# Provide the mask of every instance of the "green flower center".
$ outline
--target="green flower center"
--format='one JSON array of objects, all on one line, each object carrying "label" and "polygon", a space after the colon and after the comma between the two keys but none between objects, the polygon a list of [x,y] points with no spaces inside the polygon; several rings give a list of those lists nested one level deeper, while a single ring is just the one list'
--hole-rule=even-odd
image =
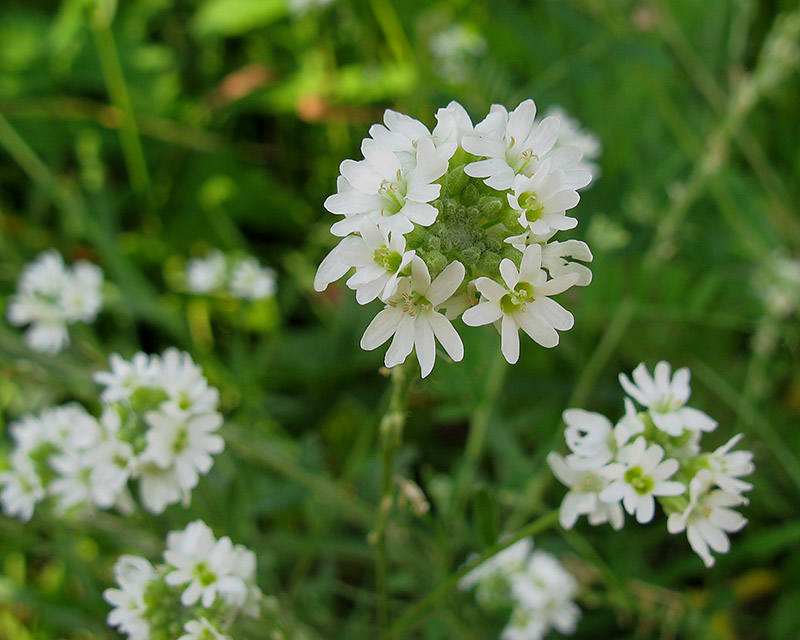
[{"label": "green flower center", "polygon": [[185,450],[188,444],[188,433],[186,429],[182,427],[176,434],[172,444],[172,452],[175,454],[179,454]]},{"label": "green flower center", "polygon": [[518,200],[525,210],[525,217],[530,222],[534,222],[540,219],[544,212],[544,203],[540,201],[537,193],[533,192],[526,192],[521,194]]},{"label": "green flower center", "polygon": [[380,266],[391,273],[396,273],[399,269],[402,262],[402,255],[395,251],[390,250],[389,248],[384,247],[374,250],[374,261]]},{"label": "green flower center", "polygon": [[504,313],[508,314],[517,312],[524,308],[526,304],[535,300],[533,287],[528,283],[520,281],[514,291],[503,296],[500,301],[500,306]]},{"label": "green flower center", "polygon": [[217,580],[216,574],[212,572],[210,568],[206,562],[199,562],[193,569],[193,575],[200,583],[203,587],[207,587],[212,584]]},{"label": "green flower center", "polygon": [[403,312],[413,316],[425,311],[431,311],[434,305],[422,295],[416,292],[410,293],[404,293],[398,298],[391,300],[388,304],[393,307],[400,307]]},{"label": "green flower center", "polygon": [[636,466],[626,470],[624,477],[625,481],[634,488],[637,493],[641,495],[646,495],[650,493],[654,487],[654,482],[651,476],[645,475],[641,467]]},{"label": "green flower center", "polygon": [[384,206],[382,210],[382,215],[391,216],[399,212],[405,204],[405,198],[408,186],[402,175],[401,170],[397,170],[397,174],[396,181],[384,180],[379,188],[379,193],[383,196],[384,202]]},{"label": "green flower center", "polygon": [[598,475],[590,472],[585,474],[581,480],[572,488],[577,493],[599,493],[604,488],[604,484]]}]

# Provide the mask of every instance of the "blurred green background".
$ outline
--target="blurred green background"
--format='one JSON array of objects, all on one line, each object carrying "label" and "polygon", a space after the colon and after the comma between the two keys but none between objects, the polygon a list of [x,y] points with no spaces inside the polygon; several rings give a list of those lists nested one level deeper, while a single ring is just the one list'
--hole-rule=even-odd
[{"label": "blurred green background", "polygon": [[[0,408],[5,426],[24,412],[73,399],[99,407],[92,371],[104,368],[109,353],[158,352],[171,345],[190,351],[222,394],[228,445],[185,509],[173,506],[164,517],[103,515],[60,520],[42,509],[28,525],[0,517],[0,639],[111,638],[101,591],[112,584],[111,566],[120,552],[158,557],[165,533],[198,518],[258,552],[260,583],[313,638],[374,638],[373,553],[367,539],[377,499],[376,425],[387,403],[381,351],[364,353],[357,342],[380,304],[359,307],[341,282],[320,296],[310,288],[316,266],[336,240],[326,230],[336,218],[322,209],[344,158],[359,158],[359,142],[388,106],[433,125],[436,109],[458,99],[478,122],[494,102],[511,108],[532,97],[541,110],[559,104],[602,140],[601,175],[582,198],[572,236],[588,241],[595,255],[593,284],[562,296],[577,322],[553,351],[524,340],[519,365],[505,367],[493,329],[462,330],[467,356],[459,365],[439,362],[430,378],[414,387],[399,470],[423,489],[433,508],[421,518],[401,506],[390,528],[392,618],[422,598],[488,541],[471,497],[496,504],[496,529],[510,532],[558,505],[564,493],[543,462],[548,451],[562,446],[560,412],[571,405],[621,416],[618,372],[662,359],[693,369],[693,405],[716,417],[721,427],[705,440],[717,446],[739,431],[757,459],[747,526],[709,572],[680,536],[668,536],[662,519],[644,528],[631,521],[621,533],[580,523],[575,532],[543,534],[536,544],[558,554],[581,579],[584,616],[575,638],[800,638],[800,369],[800,281],[782,261],[800,257],[800,8],[789,0],[573,0],[513,1],[333,0],[327,4],[276,0],[4,0],[0,7],[0,299],[4,307],[23,265],[48,247],[97,262],[107,274],[106,307],[95,327],[77,327],[70,350],[56,357],[34,355],[23,346],[20,330],[0,325]],[[185,260],[214,249],[249,252],[279,272],[277,304],[258,307],[189,297],[177,285]],[[505,620],[486,618],[468,594],[450,593],[421,621],[396,636],[429,640],[498,637]],[[474,467],[462,462],[470,425],[488,420],[487,442]]]}]

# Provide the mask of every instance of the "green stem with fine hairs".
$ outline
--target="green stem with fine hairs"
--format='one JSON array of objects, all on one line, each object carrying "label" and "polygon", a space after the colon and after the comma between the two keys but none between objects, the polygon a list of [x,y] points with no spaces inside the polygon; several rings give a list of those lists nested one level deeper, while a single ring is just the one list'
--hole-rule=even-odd
[{"label": "green stem with fine hairs", "polygon": [[401,364],[394,367],[391,374],[391,394],[388,408],[379,425],[379,452],[381,464],[380,496],[378,505],[376,525],[369,537],[375,548],[376,588],[378,594],[377,607],[378,627],[383,638],[388,625],[388,598],[387,579],[389,562],[386,536],[389,519],[394,503],[394,469],[396,457],[402,440],[402,433],[406,418],[406,411],[409,387],[413,377],[410,373],[408,364]]}]

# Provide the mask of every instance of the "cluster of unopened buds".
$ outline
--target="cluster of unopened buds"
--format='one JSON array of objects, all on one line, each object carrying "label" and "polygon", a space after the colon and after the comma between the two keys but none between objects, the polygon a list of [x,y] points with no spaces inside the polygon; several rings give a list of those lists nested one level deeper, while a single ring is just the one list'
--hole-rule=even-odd
[{"label": "cluster of unopened buds", "polygon": [[559,341],[558,332],[572,328],[574,316],[551,298],[572,287],[590,284],[592,272],[581,263],[593,260],[588,246],[579,240],[551,241],[556,232],[574,228],[578,221],[566,214],[579,203],[578,190],[589,185],[592,175],[581,163],[581,148],[559,144],[560,119],[551,116],[537,121],[534,101],[526,100],[511,112],[494,104],[486,118],[475,126],[464,108],[455,102],[437,111],[434,131],[411,117],[387,109],[383,124],[374,124],[360,146],[365,159],[343,161],[336,194],[325,200],[327,210],[344,217],[332,225],[331,234],[343,238],[320,265],[313,286],[319,292],[355,268],[347,282],[361,305],[379,299],[385,305],[365,331],[360,346],[371,351],[393,338],[384,360],[388,368],[402,363],[414,349],[424,378],[433,369],[437,339],[453,361],[463,358],[463,343],[452,323],[459,315],[467,326],[495,324],[501,334],[501,351],[510,364],[519,359],[519,328],[544,347],[554,347]]},{"label": "cluster of unopened buds", "polygon": [[75,507],[116,508],[124,513],[134,511],[135,503],[129,490],[129,481],[138,480],[140,499],[145,509],[156,514],[163,512],[167,505],[181,501],[188,505],[191,491],[213,464],[212,455],[223,451],[225,440],[216,432],[224,421],[217,409],[219,398],[218,390],[209,386],[199,366],[187,354],[171,347],[161,356],[137,353],[130,362],[115,354],[110,359],[111,371],[97,373],[94,378],[105,387],[101,396],[105,408],[98,420],[76,404],[46,409],[36,416],[26,416],[9,428],[17,444],[11,458],[11,469],[0,474],[0,502],[6,515],[28,520],[32,517],[36,504],[49,497],[55,498],[57,511],[63,512]]},{"label": "cluster of unopened buds", "polygon": [[273,269],[262,266],[256,257],[250,256],[227,256],[219,250],[212,250],[206,257],[189,260],[186,265],[185,274],[185,286],[191,293],[226,296],[253,301],[267,299],[275,296],[276,286],[276,275]]},{"label": "cluster of unopened buds", "polygon": [[217,539],[206,524],[199,520],[189,524],[184,530],[170,532],[167,537],[167,548],[163,555],[164,563],[156,566],[141,556],[122,555],[113,567],[118,588],[107,589],[104,593],[105,600],[114,607],[108,616],[108,624],[117,628],[132,640],[174,639],[181,640],[229,640],[236,637],[236,627],[243,617],[258,618],[263,595],[255,583],[256,559],[254,552],[241,545],[233,543],[227,536]]},{"label": "cluster of unopened buds", "polygon": [[71,267],[66,266],[62,257],[55,249],[40,254],[32,263],[26,265],[19,279],[16,294],[11,297],[7,312],[8,321],[15,326],[29,325],[25,335],[25,343],[36,352],[57,353],[69,344],[68,325],[78,322],[90,323],[94,321],[102,306],[101,290],[103,282],[103,272],[99,267],[86,261],[77,261]]},{"label": "cluster of unopened buds", "polygon": [[[618,531],[624,524],[624,510],[641,524],[653,520],[657,500],[667,515],[667,528],[670,533],[686,532],[690,546],[709,568],[716,561],[711,552],[726,553],[731,546],[727,535],[743,528],[748,521],[732,508],[749,503],[742,494],[753,486],[739,478],[754,472],[751,451],[732,451],[742,436],[737,435],[712,452],[702,451],[700,444],[702,434],[716,430],[717,422],[701,411],[686,405],[691,394],[689,368],[677,369],[672,376],[670,365],[663,361],[656,364],[653,377],[642,363],[633,372],[633,381],[621,373],[619,382],[630,397],[625,398],[625,416],[615,425],[601,414],[577,409],[564,411],[565,437],[571,453],[565,457],[551,451],[547,460],[556,477],[570,489],[560,506],[560,522],[564,528],[572,528],[580,515],[586,515],[591,525],[608,522]],[[638,412],[633,401],[645,409]]]},{"label": "cluster of unopened buds", "polygon": [[475,589],[477,601],[485,609],[491,611],[502,611],[511,610],[511,616],[501,636],[501,640],[541,640],[552,628],[563,634],[570,634],[575,631],[580,615],[580,610],[574,601],[578,586],[577,580],[561,564],[555,557],[546,551],[538,550],[533,551],[533,542],[529,537],[519,541],[477,566],[460,580],[458,585],[461,590]]}]

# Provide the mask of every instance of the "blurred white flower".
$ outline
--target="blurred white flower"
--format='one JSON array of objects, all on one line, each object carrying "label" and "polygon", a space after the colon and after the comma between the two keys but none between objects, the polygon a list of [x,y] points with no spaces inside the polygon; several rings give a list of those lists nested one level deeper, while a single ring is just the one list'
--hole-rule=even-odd
[{"label": "blurred white flower", "polygon": [[189,260],[186,267],[186,281],[188,289],[195,293],[209,293],[223,288],[226,282],[227,268],[227,260],[224,254],[218,250],[212,250],[205,258]]},{"label": "blurred white flower", "polygon": [[461,82],[467,79],[469,72],[469,59],[475,59],[484,54],[486,50],[486,41],[477,31],[462,23],[456,23],[436,33],[429,41],[429,47],[433,60],[433,69],[441,78],[449,82]]},{"label": "blurred white flower", "polygon": [[42,352],[58,353],[70,342],[66,326],[78,321],[90,323],[94,321],[102,305],[101,294],[103,275],[99,267],[83,261],[76,262],[70,269],[65,265],[60,254],[53,249],[41,254],[31,263],[25,266],[18,282],[16,294],[11,297],[7,312],[8,321],[15,326],[30,325],[25,335],[25,341],[31,349]]},{"label": "blurred white flower", "polygon": [[235,262],[231,268],[230,283],[230,289],[233,296],[238,298],[255,301],[274,297],[276,290],[276,278],[274,270],[262,266],[256,258],[248,257]]},{"label": "blurred white flower", "polygon": [[204,608],[210,608],[218,594],[225,600],[240,606],[246,601],[248,590],[245,580],[235,573],[240,569],[241,557],[235,550],[231,541],[227,536],[217,540],[208,526],[199,520],[189,524],[183,532],[171,532],[167,539],[167,549],[164,553],[165,563],[172,569],[165,577],[165,582],[172,586],[185,586],[181,598],[181,604],[189,607],[200,600]]},{"label": "blurred white flower", "polygon": [[16,517],[26,522],[32,518],[36,504],[45,498],[46,493],[41,479],[29,459],[23,456],[14,456],[12,460],[12,470],[0,472],[0,484],[2,488],[0,495],[3,511],[8,517]]},{"label": "blurred white flower", "polygon": [[186,633],[180,636],[177,640],[231,640],[231,638],[221,632],[204,617],[202,617],[197,620],[190,620],[184,625],[183,629]]},{"label": "blurred white flower", "polygon": [[116,583],[120,588],[106,589],[103,594],[104,599],[114,607],[107,617],[107,621],[110,626],[117,627],[120,631],[128,634],[130,640],[150,640],[150,626],[145,618],[147,607],[144,600],[145,589],[150,582],[155,579],[156,575],[152,565],[145,559],[137,556],[123,555],[115,562],[114,571]]}]

